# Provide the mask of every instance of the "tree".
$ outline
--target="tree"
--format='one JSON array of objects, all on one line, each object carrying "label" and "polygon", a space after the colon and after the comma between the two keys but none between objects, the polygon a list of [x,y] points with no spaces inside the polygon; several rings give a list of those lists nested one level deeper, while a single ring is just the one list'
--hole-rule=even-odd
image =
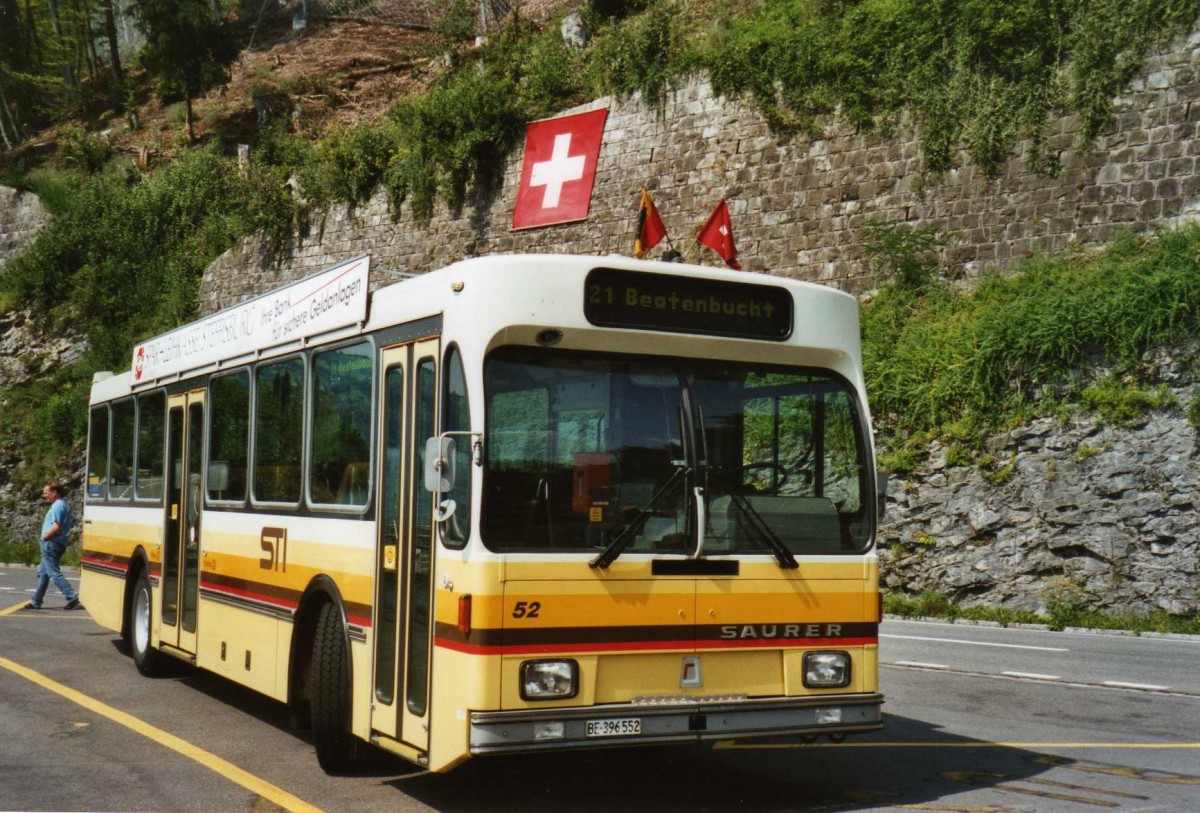
[{"label": "tree", "polygon": [[158,79],[161,97],[182,94],[185,104],[185,120],[189,142],[194,139],[192,102],[195,96],[228,78],[228,67],[238,52],[228,23],[215,15],[210,0],[136,0],[133,6],[139,28],[147,39],[140,57],[147,71]]},{"label": "tree", "polygon": [[119,88],[123,81],[123,75],[118,45],[117,29],[113,5],[113,0],[101,0],[101,4],[104,20],[105,35],[108,42],[112,73],[115,85]]},{"label": "tree", "polygon": [[10,149],[21,140],[21,131],[9,105],[8,95],[5,91],[6,77],[6,68],[21,70],[27,66],[27,56],[22,21],[15,0],[0,0],[0,138],[6,149]]},{"label": "tree", "polygon": [[13,67],[20,70],[26,67],[28,59],[23,22],[15,0],[0,0],[0,61],[6,62]]}]

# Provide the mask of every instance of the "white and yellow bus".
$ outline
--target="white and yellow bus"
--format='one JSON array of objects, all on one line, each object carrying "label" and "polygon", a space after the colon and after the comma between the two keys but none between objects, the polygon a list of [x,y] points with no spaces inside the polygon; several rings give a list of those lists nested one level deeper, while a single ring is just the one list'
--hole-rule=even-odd
[{"label": "white and yellow bus", "polygon": [[330,772],[350,768],[362,740],[440,772],[474,755],[772,736],[833,737],[881,728],[876,656],[880,608],[874,536],[880,500],[861,364],[857,301],[833,289],[769,276],[614,257],[508,255],[468,260],[369,292],[366,256],[150,340],[134,350],[130,372],[98,375],[92,389],[83,550],[83,600],[99,623],[125,636],[139,671],[152,676],[173,656],[287,703],[299,726],[311,726],[319,763]]}]

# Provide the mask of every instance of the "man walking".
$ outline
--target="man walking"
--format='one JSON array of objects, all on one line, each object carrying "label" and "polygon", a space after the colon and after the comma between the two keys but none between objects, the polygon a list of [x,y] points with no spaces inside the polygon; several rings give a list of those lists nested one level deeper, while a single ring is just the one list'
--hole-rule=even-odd
[{"label": "man walking", "polygon": [[72,524],[72,517],[69,505],[63,498],[63,488],[55,481],[44,486],[42,496],[50,505],[43,522],[40,541],[41,559],[34,598],[25,608],[35,610],[40,609],[50,581],[54,583],[67,600],[65,609],[72,610],[82,607],[76,592],[61,572],[60,561],[69,544],[69,534]]}]

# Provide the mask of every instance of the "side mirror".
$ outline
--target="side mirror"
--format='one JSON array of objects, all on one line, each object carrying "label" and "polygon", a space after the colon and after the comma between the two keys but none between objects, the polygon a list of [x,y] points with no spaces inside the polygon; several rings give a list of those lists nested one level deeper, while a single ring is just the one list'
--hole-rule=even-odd
[{"label": "side mirror", "polygon": [[437,494],[445,494],[453,490],[456,477],[455,465],[456,455],[456,441],[451,437],[429,437],[425,449],[425,487],[427,491]]},{"label": "side mirror", "polygon": [[890,478],[890,473],[877,470],[875,474],[877,506],[877,520],[882,519],[885,513],[887,492]]}]

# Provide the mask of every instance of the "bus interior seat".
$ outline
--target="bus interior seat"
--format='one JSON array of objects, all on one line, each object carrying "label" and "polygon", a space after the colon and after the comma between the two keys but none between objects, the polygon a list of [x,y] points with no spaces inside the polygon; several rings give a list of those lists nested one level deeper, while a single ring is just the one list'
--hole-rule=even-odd
[{"label": "bus interior seat", "polygon": [[348,464],[343,473],[335,502],[340,505],[365,505],[367,501],[369,481],[369,461],[361,461]]}]

